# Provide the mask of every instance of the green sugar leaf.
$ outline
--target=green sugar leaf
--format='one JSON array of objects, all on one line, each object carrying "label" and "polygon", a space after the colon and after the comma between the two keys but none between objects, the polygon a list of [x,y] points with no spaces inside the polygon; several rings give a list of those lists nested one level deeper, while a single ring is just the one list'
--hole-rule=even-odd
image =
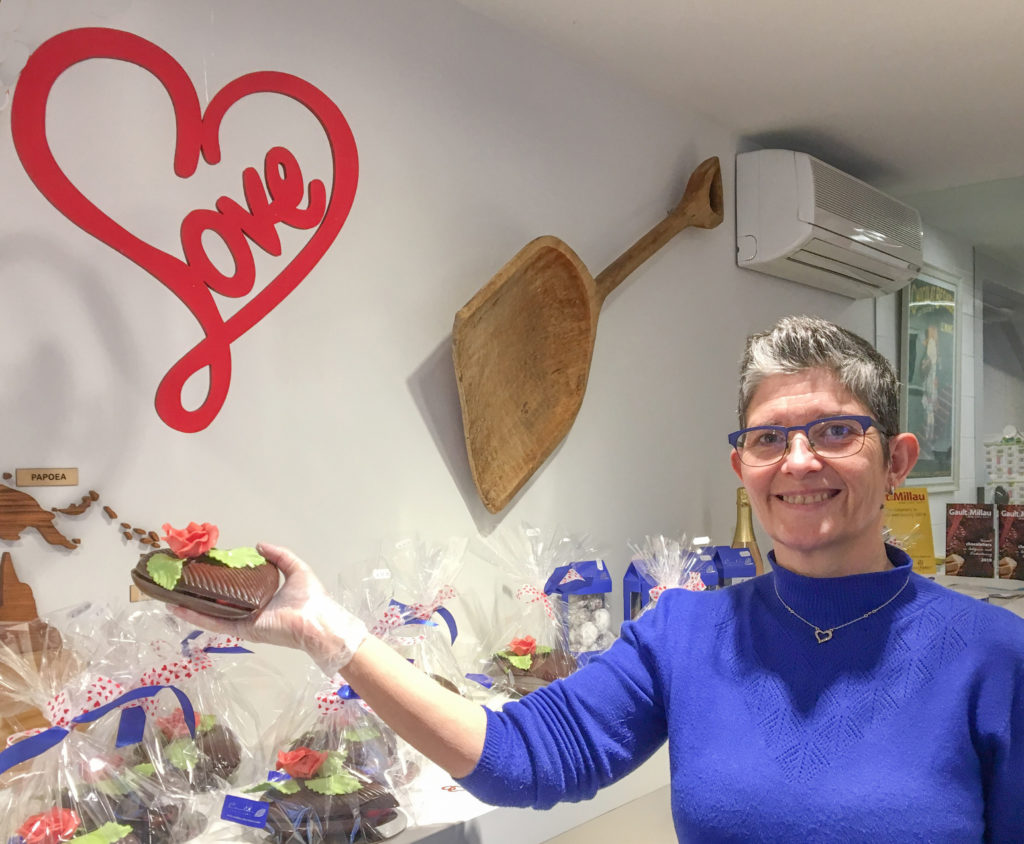
[{"label": "green sugar leaf", "polygon": [[245,789],[243,793],[251,793],[275,791],[285,795],[297,793],[300,789],[299,785],[293,778],[272,781],[267,781],[258,785]]},{"label": "green sugar leaf", "polygon": [[357,777],[346,771],[338,774],[306,781],[306,787],[317,793],[327,795],[340,795],[352,793],[359,790],[360,784]]},{"label": "green sugar leaf", "polygon": [[182,738],[169,743],[163,750],[169,762],[174,766],[182,770],[190,770],[196,765],[199,755],[199,751],[194,742],[189,738]]},{"label": "green sugar leaf", "polygon": [[128,794],[130,790],[127,784],[119,777],[106,777],[94,783],[96,791],[111,797],[119,797]]},{"label": "green sugar leaf", "polygon": [[216,723],[216,716],[211,714],[202,714],[200,717],[197,727],[197,734],[206,733],[213,729]]},{"label": "green sugar leaf", "polygon": [[147,562],[147,570],[149,575],[156,584],[168,590],[173,590],[181,577],[183,564],[182,560],[165,553],[156,553]]},{"label": "green sugar leaf", "polygon": [[70,839],[78,844],[113,844],[120,841],[133,832],[132,827],[114,822],[108,822],[96,830]]},{"label": "green sugar leaf", "polygon": [[323,777],[327,777],[348,772],[345,766],[345,755],[337,751],[330,751],[325,760],[318,769],[316,773]]},{"label": "green sugar leaf", "polygon": [[214,548],[206,553],[209,557],[230,568],[256,567],[265,564],[266,560],[252,547],[241,547],[232,549],[220,549]]},{"label": "green sugar leaf", "polygon": [[146,762],[133,766],[132,770],[143,777],[149,777],[155,775],[155,766],[151,763]]},{"label": "green sugar leaf", "polygon": [[380,731],[371,725],[365,725],[358,727],[347,727],[343,732],[342,736],[343,740],[353,742],[363,742],[380,736]]},{"label": "green sugar leaf", "polygon": [[546,656],[553,652],[553,648],[549,646],[537,646],[535,654],[537,656]]},{"label": "green sugar leaf", "polygon": [[524,670],[530,670],[532,663],[532,655],[528,654],[520,655],[512,654],[507,652],[503,654],[510,664],[515,667]]}]

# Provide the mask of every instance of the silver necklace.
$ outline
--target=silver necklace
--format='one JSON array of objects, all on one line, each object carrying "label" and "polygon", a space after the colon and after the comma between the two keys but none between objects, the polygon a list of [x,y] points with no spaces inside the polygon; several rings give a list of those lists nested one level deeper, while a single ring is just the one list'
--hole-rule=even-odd
[{"label": "silver necklace", "polygon": [[804,618],[800,615],[783,600],[778,590],[777,581],[773,576],[773,585],[778,599],[784,608],[791,614],[814,630],[818,644],[822,644],[832,639],[835,631],[851,625],[865,619],[882,610],[896,599],[908,585],[910,578],[909,572],[907,578],[902,586],[887,600],[877,607],[850,621],[828,628],[823,629]]}]

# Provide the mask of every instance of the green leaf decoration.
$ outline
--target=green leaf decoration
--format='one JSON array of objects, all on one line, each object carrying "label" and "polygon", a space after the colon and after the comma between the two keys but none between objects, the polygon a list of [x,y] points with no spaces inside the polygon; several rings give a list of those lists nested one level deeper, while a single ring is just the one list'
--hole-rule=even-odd
[{"label": "green leaf decoration", "polygon": [[194,742],[189,738],[181,738],[170,743],[163,749],[168,761],[174,766],[182,770],[190,770],[195,767],[199,756],[199,751]]},{"label": "green leaf decoration", "polygon": [[155,767],[152,763],[144,762],[132,767],[132,770],[142,777],[149,777],[155,775]]},{"label": "green leaf decoration", "polygon": [[197,734],[206,733],[213,729],[216,723],[216,716],[211,714],[202,714],[200,717],[197,727]]},{"label": "green leaf decoration", "polygon": [[286,795],[297,793],[300,789],[299,784],[293,779],[289,778],[285,779],[272,781],[267,781],[258,785],[245,789],[243,793],[250,793],[276,791]]},{"label": "green leaf decoration", "polygon": [[549,646],[536,646],[535,656],[546,656],[553,652],[553,648]]},{"label": "green leaf decoration", "polygon": [[346,741],[355,742],[363,742],[380,736],[380,731],[371,725],[365,725],[357,727],[351,726],[346,728],[342,734],[342,739]]},{"label": "green leaf decoration", "polygon": [[131,826],[120,824],[113,822],[108,822],[96,830],[80,836],[76,836],[71,840],[77,844],[114,844],[128,836],[133,831]]},{"label": "green leaf decoration", "polygon": [[346,771],[338,774],[306,781],[307,788],[317,793],[325,795],[340,795],[352,793],[359,790],[361,786],[359,780],[350,772]]},{"label": "green leaf decoration", "polygon": [[168,590],[173,590],[180,579],[183,565],[182,560],[165,553],[156,553],[147,562],[147,572],[156,584]]},{"label": "green leaf decoration", "polygon": [[335,751],[330,751],[325,760],[317,770],[317,774],[321,777],[327,777],[348,772],[345,765],[345,754]]},{"label": "green leaf decoration", "polygon": [[130,790],[126,783],[124,783],[120,777],[106,777],[95,782],[94,784],[97,791],[108,796],[119,797],[128,794]]},{"label": "green leaf decoration", "polygon": [[532,655],[528,654],[518,655],[505,652],[503,655],[512,666],[524,670],[529,670],[532,664]]},{"label": "green leaf decoration", "polygon": [[267,563],[254,547],[240,547],[232,549],[212,549],[206,554],[211,558],[230,568],[256,567]]}]

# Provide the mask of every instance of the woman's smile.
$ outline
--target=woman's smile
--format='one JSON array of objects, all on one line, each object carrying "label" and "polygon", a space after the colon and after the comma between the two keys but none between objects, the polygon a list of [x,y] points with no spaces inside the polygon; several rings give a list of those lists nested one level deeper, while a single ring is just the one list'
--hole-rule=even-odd
[{"label": "woman's smile", "polygon": [[831,489],[827,490],[814,492],[802,492],[780,493],[775,495],[776,498],[787,504],[796,505],[810,505],[819,504],[831,500],[840,494],[840,490],[836,489]]}]

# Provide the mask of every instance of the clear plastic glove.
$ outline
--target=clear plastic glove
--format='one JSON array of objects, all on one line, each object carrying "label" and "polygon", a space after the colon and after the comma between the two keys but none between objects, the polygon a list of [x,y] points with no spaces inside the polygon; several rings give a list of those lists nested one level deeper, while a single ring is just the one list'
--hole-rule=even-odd
[{"label": "clear plastic glove", "polygon": [[284,574],[285,582],[264,609],[250,619],[235,621],[216,618],[177,606],[172,612],[186,622],[216,632],[251,641],[300,649],[309,654],[326,675],[332,676],[346,666],[367,636],[367,628],[362,621],[342,607],[330,597],[310,566],[288,549],[260,542],[256,550]]}]

